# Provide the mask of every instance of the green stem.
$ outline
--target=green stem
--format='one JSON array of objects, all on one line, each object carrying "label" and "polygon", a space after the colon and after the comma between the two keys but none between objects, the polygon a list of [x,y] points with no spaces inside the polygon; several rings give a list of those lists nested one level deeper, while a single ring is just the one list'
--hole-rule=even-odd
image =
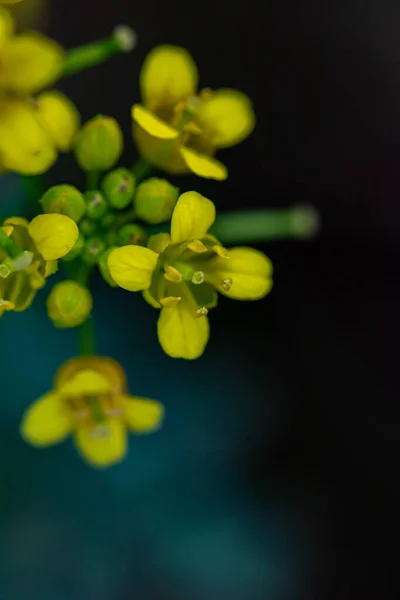
[{"label": "green stem", "polygon": [[98,188],[100,177],[100,172],[98,171],[88,171],[86,174],[86,188],[89,192],[89,190],[94,190]]},{"label": "green stem", "polygon": [[23,252],[15,242],[9,237],[6,234],[0,226],[0,248],[3,248],[12,259],[14,259],[21,255]]},{"label": "green stem", "polygon": [[136,35],[134,31],[127,26],[120,26],[115,28],[112,34],[108,38],[98,41],[93,42],[83,46],[75,48],[69,51],[64,59],[63,72],[64,77],[70,76],[98,65],[104,62],[111,57],[119,53],[132,51],[136,45]]},{"label": "green stem", "polygon": [[219,215],[209,232],[214,235],[222,242],[228,244],[259,242],[277,239],[299,238],[306,239],[314,237],[319,229],[319,215],[313,207],[306,205],[300,205],[286,209],[270,209],[239,211]]},{"label": "green stem", "polygon": [[94,324],[94,320],[92,316],[91,316],[78,328],[79,342],[80,355],[85,356],[91,356],[96,354],[95,331]]},{"label": "green stem", "polygon": [[153,167],[151,163],[145,159],[141,158],[141,159],[137,160],[133,166],[132,171],[137,185],[139,183],[148,177],[152,173]]}]

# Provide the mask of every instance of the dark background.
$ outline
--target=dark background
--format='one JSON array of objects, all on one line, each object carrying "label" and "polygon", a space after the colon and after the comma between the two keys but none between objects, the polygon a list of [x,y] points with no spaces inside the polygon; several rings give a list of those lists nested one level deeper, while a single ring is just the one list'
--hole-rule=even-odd
[{"label": "dark background", "polygon": [[[236,597],[228,586],[219,588],[219,597],[278,600],[337,600],[396,597],[399,591],[395,550],[398,538],[399,410],[397,374],[398,364],[400,127],[400,3],[394,0],[325,2],[320,0],[204,1],[58,0],[52,3],[45,30],[68,48],[108,34],[115,24],[128,23],[138,32],[139,46],[132,55],[116,57],[107,64],[62,83],[60,87],[74,99],[85,119],[99,112],[116,116],[129,132],[129,106],[139,98],[138,73],[146,53],[158,43],[172,43],[188,47],[199,67],[201,86],[239,88],[253,99],[258,121],[254,134],[241,145],[220,154],[230,171],[228,182],[211,184],[181,178],[181,188],[193,187],[208,194],[220,208],[285,207],[300,202],[310,202],[321,212],[322,228],[318,238],[310,242],[278,242],[260,246],[274,260],[275,288],[266,301],[245,306],[223,300],[213,321],[213,332],[227,349],[225,354],[212,353],[213,361],[227,360],[236,351],[235,369],[243,365],[249,391],[242,396],[255,420],[252,433],[244,437],[229,466],[238,474],[241,492],[250,500],[245,510],[260,512],[268,522],[275,523],[273,506],[286,507],[301,534],[294,561],[295,584],[286,588],[283,581],[272,592],[236,589]],[[134,596],[134,583],[113,595],[114,600],[131,598],[192,599],[194,594],[164,580],[152,590]],[[271,559],[261,539],[258,561],[268,571]],[[279,412],[280,429],[271,433],[270,405]],[[57,179],[69,163],[64,158],[50,176]],[[216,569],[225,556],[225,548],[215,552]],[[133,143],[127,142],[125,161],[133,159]],[[222,400],[229,412],[230,395]],[[290,518],[283,513],[276,520]]]}]

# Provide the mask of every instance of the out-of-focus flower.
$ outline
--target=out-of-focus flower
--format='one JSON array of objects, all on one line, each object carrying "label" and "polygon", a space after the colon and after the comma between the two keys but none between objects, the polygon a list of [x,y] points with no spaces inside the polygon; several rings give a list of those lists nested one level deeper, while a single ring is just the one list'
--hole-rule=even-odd
[{"label": "out-of-focus flower", "polygon": [[0,4],[14,4],[19,2],[22,0],[0,0]]},{"label": "out-of-focus flower", "polygon": [[272,263],[262,252],[251,248],[239,247],[227,250],[208,231],[215,219],[215,208],[213,203],[196,192],[186,192],[180,196],[172,215],[171,234],[159,234],[149,239],[148,248],[131,245],[121,247],[112,251],[108,259],[109,271],[114,281],[121,287],[130,291],[144,291],[144,297],[153,306],[161,309],[158,325],[158,335],[161,346],[168,355],[177,358],[196,359],[203,353],[209,337],[208,310],[217,305],[217,291],[229,297],[241,300],[256,300],[265,296],[272,288]]},{"label": "out-of-focus flower", "polygon": [[254,128],[255,118],[251,103],[248,97],[239,91],[228,89],[211,90],[205,89],[197,93],[198,77],[197,68],[190,54],[185,49],[175,46],[165,45],[154,48],[146,58],[140,76],[140,84],[143,105],[135,104],[132,110],[134,138],[142,155],[156,166],[170,173],[180,174],[192,172],[201,177],[222,180],[227,178],[227,168],[213,157],[216,150],[236,145],[247,137]]},{"label": "out-of-focus flower", "polygon": [[92,296],[88,288],[73,280],[65,280],[54,285],[46,301],[48,316],[56,327],[63,328],[70,328],[79,326],[87,319],[92,309],[93,303]]},{"label": "out-of-focus flower", "polygon": [[22,437],[30,444],[39,447],[46,447],[59,443],[72,433],[77,448],[87,462],[98,468],[105,468],[123,460],[127,450],[127,431],[140,434],[153,432],[161,426],[164,411],[162,405],[154,400],[127,395],[125,374],[120,365],[112,359],[96,356],[75,358],[65,362],[56,375],[54,389],[34,402],[28,409],[22,419],[21,428]]},{"label": "out-of-focus flower", "polygon": [[13,310],[19,312],[29,307],[33,300],[37,291],[45,285],[46,278],[57,270],[57,260],[67,254],[74,245],[80,233],[75,222],[68,217],[58,214],[38,215],[29,223],[26,219],[18,217],[9,218],[3,224],[2,233],[9,237],[12,247],[21,253],[11,256],[5,247],[0,247],[0,317],[7,311]]},{"label": "out-of-focus flower", "polygon": [[0,5],[0,169],[14,171],[26,174],[35,174],[45,172],[55,160],[58,151],[65,151],[70,148],[79,125],[79,116],[75,107],[67,97],[56,91],[38,92],[54,83],[61,74],[64,55],[63,49],[54,41],[36,32],[14,35],[15,24],[9,11]]}]

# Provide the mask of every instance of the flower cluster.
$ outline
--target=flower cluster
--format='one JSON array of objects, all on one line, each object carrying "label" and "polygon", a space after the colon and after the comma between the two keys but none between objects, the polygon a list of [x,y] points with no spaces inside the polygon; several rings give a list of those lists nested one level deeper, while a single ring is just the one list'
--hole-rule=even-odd
[{"label": "flower cluster", "polygon": [[[232,89],[198,89],[198,73],[194,60],[186,50],[169,44],[154,48],[146,58],[140,74],[141,102],[132,106],[132,134],[141,157],[132,168],[119,164],[124,148],[124,135],[116,119],[99,114],[80,127],[79,113],[71,101],[57,91],[47,91],[62,76],[80,71],[134,46],[135,36],[128,28],[118,27],[107,40],[66,52],[55,42],[36,33],[15,34],[15,24],[8,10],[0,6],[0,169],[25,175],[43,173],[53,164],[59,151],[73,151],[77,163],[86,175],[86,189],[79,189],[69,182],[51,187],[36,201],[37,215],[30,221],[20,216],[5,219],[0,230],[0,317],[9,311],[23,311],[29,307],[38,291],[61,264],[64,275],[49,291],[46,302],[48,317],[57,329],[81,327],[81,355],[67,361],[57,373],[53,389],[30,405],[22,419],[21,434],[29,444],[40,447],[53,445],[72,435],[77,449],[91,466],[103,468],[121,461],[127,452],[127,432],[146,433],[157,430],[162,424],[164,409],[158,401],[127,395],[124,370],[114,360],[97,355],[91,335],[92,311],[96,304],[90,289],[90,276],[96,268],[111,287],[142,293],[145,301],[160,311],[157,328],[159,343],[166,354],[175,359],[198,359],[204,352],[210,336],[208,312],[218,305],[218,293],[237,300],[258,300],[266,296],[272,288],[272,263],[261,251],[244,246],[229,248],[231,242],[247,243],[237,217],[235,236],[230,228],[231,220],[217,215],[214,203],[195,191],[182,191],[157,169],[173,176],[187,173],[222,181],[229,175],[226,167],[214,157],[218,150],[243,142],[256,126],[252,105],[247,95]],[[301,227],[289,215],[284,222],[300,235]]]}]

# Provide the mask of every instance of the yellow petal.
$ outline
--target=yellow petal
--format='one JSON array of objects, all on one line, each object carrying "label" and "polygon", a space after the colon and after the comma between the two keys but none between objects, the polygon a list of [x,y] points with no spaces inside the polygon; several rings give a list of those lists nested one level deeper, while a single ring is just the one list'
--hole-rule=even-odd
[{"label": "yellow petal", "polygon": [[33,94],[56,81],[61,72],[64,53],[62,48],[54,41],[38,33],[30,33],[13,37],[2,49],[2,66],[0,72],[0,86],[9,91],[25,95]]},{"label": "yellow petal", "polygon": [[10,39],[13,34],[15,26],[13,18],[11,12],[4,8],[0,6],[0,48]]},{"label": "yellow petal", "polygon": [[[221,293],[229,297],[241,300],[256,300],[265,296],[272,289],[272,272],[273,270],[271,261],[261,252],[252,248],[239,247],[228,250],[229,259],[216,257],[210,261],[209,281],[214,284]],[[223,280],[231,280],[232,284],[228,291],[223,284]]]},{"label": "yellow petal", "polygon": [[56,273],[58,269],[58,264],[57,260],[50,260],[52,261],[47,261],[45,267],[45,276],[46,278]]},{"label": "yellow petal", "polygon": [[157,138],[165,140],[169,140],[179,138],[180,132],[167,124],[163,121],[154,115],[148,110],[138,104],[137,104],[132,107],[132,119],[150,135]]},{"label": "yellow petal", "polygon": [[60,442],[66,438],[71,431],[72,423],[70,414],[66,406],[59,395],[55,393],[49,393],[36,400],[28,409],[23,416],[21,424],[21,434],[24,440],[29,443],[36,446],[49,446]]},{"label": "yellow petal", "polygon": [[57,391],[63,396],[70,396],[74,397],[83,395],[87,396],[105,394],[109,393],[112,389],[112,384],[106,376],[92,369],[85,369],[78,372],[74,377],[63,383],[59,386]]},{"label": "yellow petal", "polygon": [[186,192],[179,197],[172,216],[171,225],[171,238],[174,243],[186,241],[193,239],[201,239],[207,232],[213,223],[216,215],[214,203],[195,191],[190,192]]},{"label": "yellow petal", "polygon": [[121,287],[129,291],[138,291],[147,289],[150,285],[152,276],[157,264],[158,254],[147,248],[132,245],[128,245],[116,249],[111,252],[108,258],[108,267],[114,281]]},{"label": "yellow petal", "polygon": [[190,54],[183,48],[170,45],[163,45],[155,48],[148,54],[144,62],[140,75],[140,86],[142,98],[145,104],[152,109],[162,106],[172,106],[194,94],[197,88],[198,80],[197,68]]},{"label": "yellow petal", "polygon": [[75,244],[79,235],[79,231],[75,222],[70,218],[64,215],[52,214],[39,215],[32,220],[29,225],[29,233],[34,241],[37,248],[45,260],[52,260],[60,258],[66,255],[72,248]]},{"label": "yellow petal", "polygon": [[56,389],[60,388],[65,382],[71,380],[80,372],[86,370],[96,371],[104,376],[110,381],[113,391],[117,393],[121,393],[125,390],[126,384],[126,379],[125,374],[121,366],[114,360],[108,357],[98,356],[80,356],[68,360],[62,365],[56,375],[55,382]]},{"label": "yellow petal", "polygon": [[129,396],[124,396],[120,398],[123,400],[125,422],[130,430],[136,433],[150,433],[160,428],[164,415],[164,408],[162,404],[156,401],[151,399]]},{"label": "yellow petal", "polygon": [[41,94],[35,101],[34,108],[39,122],[49,135],[58,149],[62,151],[68,151],[71,147],[76,134],[79,128],[80,122],[79,114],[74,104],[64,95],[56,91],[49,91]]},{"label": "yellow petal", "polygon": [[180,151],[182,157],[188,169],[198,176],[209,179],[213,179],[221,181],[226,179],[228,176],[227,168],[219,161],[214,158],[185,147],[181,147]]},{"label": "yellow petal", "polygon": [[204,134],[216,148],[230,147],[237,144],[246,138],[251,132],[255,125],[255,117],[251,102],[247,96],[239,91],[228,89],[222,89],[214,92],[204,99],[201,103],[196,115],[196,121],[202,129]]},{"label": "yellow petal", "polygon": [[121,461],[126,456],[127,444],[126,426],[120,419],[109,419],[104,425],[104,430],[102,435],[98,435],[96,429],[81,427],[76,431],[75,439],[75,443],[78,449],[85,459],[93,466],[99,468],[106,468]]},{"label": "yellow petal", "polygon": [[0,103],[0,161],[3,168],[25,174],[41,174],[50,168],[57,156],[53,142],[46,131],[41,127],[36,118],[34,107],[27,101],[14,100]]},{"label": "yellow petal", "polygon": [[159,341],[164,351],[170,356],[174,358],[196,359],[202,355],[209,339],[209,322],[206,316],[200,318],[189,304],[183,300],[173,308],[162,308],[157,327]]}]

